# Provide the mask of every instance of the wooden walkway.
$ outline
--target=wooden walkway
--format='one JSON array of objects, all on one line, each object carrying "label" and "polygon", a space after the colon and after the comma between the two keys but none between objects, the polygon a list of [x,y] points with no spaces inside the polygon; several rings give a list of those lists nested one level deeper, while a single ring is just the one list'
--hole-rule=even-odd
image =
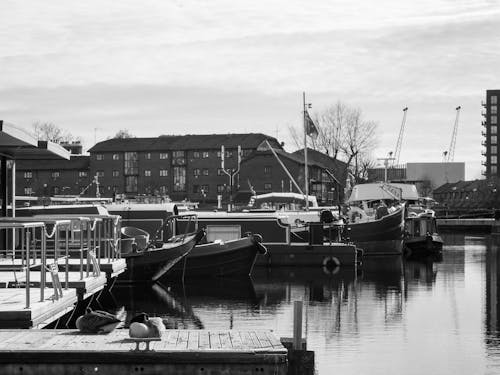
[{"label": "wooden walkway", "polygon": [[287,351],[276,336],[269,331],[167,330],[161,340],[151,342],[149,350],[135,350],[136,346],[135,340],[130,339],[126,329],[118,329],[107,335],[82,334],[74,330],[0,330],[0,374],[34,373],[55,374],[108,373],[136,373],[151,374],[164,373],[187,374],[199,373],[216,374],[287,374]]},{"label": "wooden walkway", "polygon": [[64,262],[59,262],[58,278],[62,289],[62,297],[54,298],[55,292],[50,274],[46,273],[46,282],[42,302],[41,289],[41,282],[40,261],[31,266],[29,296],[27,296],[26,283],[26,274],[19,258],[14,260],[3,260],[0,264],[0,328],[42,328],[46,325],[56,320],[73,309],[76,303],[85,299],[99,292],[116,277],[126,269],[126,263],[124,259],[118,259],[110,261],[101,259],[100,270],[100,275],[92,275],[93,267],[89,266],[89,274],[87,278],[86,264],[84,265],[83,280],[79,271],[79,259],[69,259],[68,288],[66,290],[66,274],[64,270]]},{"label": "wooden walkway", "polygon": [[40,301],[40,288],[30,288],[30,307],[26,309],[26,294],[24,288],[7,288],[5,289],[0,289],[0,328],[23,328],[42,327],[52,322],[73,309],[78,299],[76,289],[68,289],[63,292],[63,296],[56,300],[52,298],[54,293],[53,289],[46,288],[44,291],[44,300]]}]

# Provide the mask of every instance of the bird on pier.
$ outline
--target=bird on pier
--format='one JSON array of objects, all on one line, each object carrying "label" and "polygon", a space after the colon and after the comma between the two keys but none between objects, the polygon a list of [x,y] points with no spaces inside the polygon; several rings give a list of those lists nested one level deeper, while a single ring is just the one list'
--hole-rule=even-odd
[{"label": "bird on pier", "polygon": [[93,310],[87,309],[86,313],[77,318],[76,322],[76,326],[80,332],[85,333],[108,333],[114,330],[122,321],[114,315],[102,310]]},{"label": "bird on pier", "polygon": [[142,312],[131,319],[129,329],[129,333],[130,337],[137,338],[157,338],[161,337],[166,330],[165,324],[161,318],[157,317],[149,317],[147,313]]}]

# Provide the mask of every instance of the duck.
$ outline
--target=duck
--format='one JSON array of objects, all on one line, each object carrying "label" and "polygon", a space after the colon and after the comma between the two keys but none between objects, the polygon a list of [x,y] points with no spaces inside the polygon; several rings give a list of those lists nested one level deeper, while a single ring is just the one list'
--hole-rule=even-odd
[{"label": "duck", "polygon": [[129,333],[130,337],[135,338],[160,338],[166,330],[165,324],[161,318],[157,317],[149,317],[147,313],[142,312],[137,315],[131,319],[129,329]]},{"label": "duck", "polygon": [[93,310],[87,309],[85,314],[77,318],[76,322],[76,326],[79,331],[83,333],[109,333],[115,329],[122,321],[112,314],[105,311],[99,310]]}]

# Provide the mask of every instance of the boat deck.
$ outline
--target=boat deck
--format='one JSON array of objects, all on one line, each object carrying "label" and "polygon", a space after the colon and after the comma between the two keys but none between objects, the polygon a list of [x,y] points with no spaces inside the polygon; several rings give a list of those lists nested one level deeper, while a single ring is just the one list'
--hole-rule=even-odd
[{"label": "boat deck", "polygon": [[107,335],[82,334],[75,330],[0,330],[0,373],[4,374],[33,373],[58,374],[103,373],[162,373],[189,374],[193,373],[270,374],[287,374],[287,351],[280,341],[271,331],[167,330],[161,339],[150,342],[150,350],[145,350],[145,344],[141,343],[137,351],[136,340],[129,338],[127,329],[118,329]]}]

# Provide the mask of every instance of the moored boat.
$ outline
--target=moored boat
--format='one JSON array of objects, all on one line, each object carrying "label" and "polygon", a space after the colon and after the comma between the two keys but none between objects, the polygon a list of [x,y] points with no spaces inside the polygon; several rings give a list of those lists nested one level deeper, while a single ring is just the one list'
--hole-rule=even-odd
[{"label": "moored boat", "polygon": [[196,232],[183,235],[175,236],[170,239],[159,247],[148,248],[142,251],[123,254],[121,255],[126,259],[127,265],[127,270],[121,277],[121,281],[138,282],[155,282],[160,278],[170,269],[193,249],[197,242],[201,240],[205,234],[202,229]]},{"label": "moored boat", "polygon": [[[387,183],[369,183],[354,186],[348,202],[350,206],[347,212],[348,221],[347,224],[347,239],[363,250],[363,256],[376,255],[380,255],[401,254],[403,249],[404,219],[405,205],[400,202],[401,198],[401,191]],[[389,204],[388,208],[385,202]]]},{"label": "moored boat", "polygon": [[[169,240],[157,242],[154,237],[145,248],[122,254],[127,263],[127,270],[121,278],[121,281],[130,282],[155,282],[165,274],[178,262],[190,252],[205,236],[205,231],[202,229],[198,230],[196,229],[190,232],[186,231],[182,234],[170,236]],[[182,218],[192,219],[193,215],[171,215],[165,221],[161,228],[156,231],[156,238],[165,229],[170,226],[169,230],[175,231],[175,220]]]},{"label": "moored boat", "polygon": [[258,235],[250,235],[242,238],[228,241],[218,240],[208,243],[197,244],[185,259],[175,265],[165,276],[165,278],[172,279],[178,279],[184,277],[188,278],[237,277],[248,277],[251,273],[253,267],[258,254],[265,254],[267,250],[261,242],[262,238]]},{"label": "moored boat", "polygon": [[405,220],[405,227],[404,248],[405,256],[409,258],[415,258],[439,255],[442,251],[443,245],[443,241],[438,232],[434,212],[425,211],[417,214],[410,211]]}]

